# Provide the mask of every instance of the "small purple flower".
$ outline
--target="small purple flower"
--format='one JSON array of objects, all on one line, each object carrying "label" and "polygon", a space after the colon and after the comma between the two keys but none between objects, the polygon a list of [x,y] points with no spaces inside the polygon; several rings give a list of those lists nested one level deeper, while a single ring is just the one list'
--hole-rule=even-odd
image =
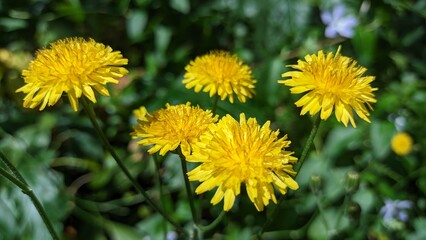
[{"label": "small purple flower", "polygon": [[323,22],[326,26],[325,35],[328,38],[333,38],[339,36],[339,35],[343,37],[350,38],[354,35],[354,29],[358,24],[358,19],[354,16],[346,14],[346,9],[344,5],[339,4],[335,6],[331,12],[325,11],[321,13],[321,18]]},{"label": "small purple flower", "polygon": [[405,211],[413,206],[413,202],[412,202],[408,200],[386,200],[384,201],[385,205],[381,208],[380,212],[383,216],[384,221],[390,221],[395,219],[397,220],[404,221],[404,222],[408,220],[408,213]]},{"label": "small purple flower", "polygon": [[176,240],[178,239],[178,235],[177,233],[173,231],[168,231],[170,232],[167,232],[166,240]]}]

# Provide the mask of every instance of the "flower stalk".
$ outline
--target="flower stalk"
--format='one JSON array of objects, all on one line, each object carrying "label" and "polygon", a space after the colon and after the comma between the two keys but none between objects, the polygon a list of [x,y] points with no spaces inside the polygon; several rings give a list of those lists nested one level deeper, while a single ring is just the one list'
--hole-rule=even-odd
[{"label": "flower stalk", "polygon": [[[161,202],[161,206],[164,210],[166,207],[165,198],[161,196],[164,196],[164,192],[163,190],[161,176],[160,163],[160,159],[159,159],[157,154],[154,154],[153,156],[154,164],[155,162],[157,182],[156,184],[158,188],[159,193]],[[167,221],[163,221],[164,238],[165,240],[167,237]]]},{"label": "flower stalk", "polygon": [[106,148],[110,153],[116,162],[120,169],[130,181],[135,188],[144,196],[149,205],[153,208],[167,220],[171,224],[176,228],[176,230],[182,233],[185,233],[185,230],[181,227],[168,215],[160,208],[154,203],[147,193],[134,178],[126,167],[121,159],[114,150],[105,134],[100,127],[96,119],[96,116],[92,107],[85,98],[82,98],[82,103],[85,110],[95,130],[101,139],[102,142]]},{"label": "flower stalk", "polygon": [[199,228],[202,232],[206,232],[211,230],[215,228],[222,220],[224,217],[226,213],[225,211],[222,211],[215,220],[212,221],[209,225],[203,226],[200,225],[198,226]]},{"label": "flower stalk", "polygon": [[4,163],[8,169],[12,172],[12,174],[0,167],[0,175],[4,176],[8,180],[21,189],[24,194],[28,195],[35,207],[43,221],[49,232],[53,240],[58,240],[60,239],[46,213],[43,206],[32,190],[28,185],[24,178],[23,178],[19,172],[4,154],[0,151],[0,158]]},{"label": "flower stalk", "polygon": [[178,152],[180,158],[183,175],[185,183],[186,192],[187,194],[190,207],[193,220],[194,224],[197,225],[198,223],[198,219],[194,201],[193,192],[188,177],[186,173],[188,172],[186,164],[185,157],[180,150]]},{"label": "flower stalk", "polygon": [[[308,138],[303,150],[300,158],[298,161],[298,163],[295,168],[296,173],[297,174],[293,177],[296,178],[305,160],[314,141],[316,135],[320,126],[321,120],[320,116],[317,116],[317,117],[314,122],[313,127]],[[273,221],[274,220],[277,213],[280,205],[283,201],[284,199],[284,195],[282,195],[278,201],[277,205],[275,207],[272,211],[271,215],[266,220],[264,224],[261,229],[257,235],[258,239],[261,239],[261,236],[267,228]]]},{"label": "flower stalk", "polygon": [[317,117],[314,121],[313,127],[308,138],[303,150],[302,153],[295,170],[296,172],[296,174],[295,179],[298,174],[310,150],[311,146],[313,143],[318,130],[320,126],[321,120],[320,116],[317,116]]}]

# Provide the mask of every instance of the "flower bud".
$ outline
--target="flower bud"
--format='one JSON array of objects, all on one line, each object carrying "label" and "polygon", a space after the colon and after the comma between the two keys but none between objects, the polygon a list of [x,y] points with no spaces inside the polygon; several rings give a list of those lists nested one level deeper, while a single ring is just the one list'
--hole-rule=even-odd
[{"label": "flower bud", "polygon": [[311,190],[314,194],[318,194],[321,190],[322,186],[322,179],[320,175],[316,174],[315,174],[310,177],[310,182],[309,182]]},{"label": "flower bud", "polygon": [[358,172],[352,170],[348,172],[347,172],[346,176],[345,185],[345,190],[347,194],[352,194],[356,193],[359,188],[360,176]]},{"label": "flower bud", "polygon": [[359,219],[361,212],[361,207],[358,202],[352,201],[348,204],[346,211],[350,220],[355,221]]}]

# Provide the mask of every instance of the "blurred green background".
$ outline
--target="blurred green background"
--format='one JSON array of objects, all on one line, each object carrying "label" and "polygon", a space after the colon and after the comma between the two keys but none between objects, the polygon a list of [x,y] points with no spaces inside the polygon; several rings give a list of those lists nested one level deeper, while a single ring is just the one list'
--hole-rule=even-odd
[{"label": "blurred green background", "polygon": [[[301,189],[290,194],[281,206],[276,219],[264,235],[264,239],[426,239],[426,209],[426,138],[426,83],[426,0],[337,1],[293,0],[228,0],[206,1],[182,0],[93,0],[89,1],[79,0],[1,0],[0,5],[0,150],[9,157],[22,173],[44,205],[58,232],[66,239],[164,239],[164,221],[136,193],[97,137],[84,111],[74,112],[65,98],[42,112],[22,107],[23,94],[16,94],[15,90],[23,85],[21,72],[39,49],[58,39],[76,36],[92,38],[122,52],[129,61],[129,74],[117,85],[109,86],[111,97],[99,97],[95,110],[110,140],[138,180],[156,201],[164,201],[168,212],[183,224],[189,224],[191,217],[185,194],[178,156],[170,154],[159,160],[164,193],[159,195],[155,161],[128,136],[135,122],[131,111],[144,104],[150,112],[163,107],[166,103],[177,104],[189,101],[204,108],[211,108],[212,101],[207,94],[187,90],[182,83],[184,68],[195,57],[216,49],[224,49],[236,54],[251,67],[256,81],[256,96],[244,104],[219,102],[218,115],[230,114],[236,117],[242,111],[262,124],[270,119],[273,128],[288,136],[292,142],[290,149],[299,157],[312,125],[310,116],[299,116],[300,110],[293,104],[300,96],[291,96],[288,88],[277,83],[287,64],[293,64],[305,55],[315,53],[319,50],[334,51],[341,45],[343,55],[349,56],[368,69],[367,74],[377,76],[372,86],[378,88],[370,125],[356,117],[357,128],[345,127],[332,118],[322,124],[312,152],[297,178]],[[0,239],[49,239],[48,232],[27,196],[5,179],[0,177]],[[206,239],[250,239],[263,224],[273,206],[258,214],[244,192],[218,227],[204,234]],[[326,27],[320,17],[322,12],[332,10],[337,4],[343,4],[347,12],[359,20],[352,38],[327,38],[324,33]],[[413,202],[408,221],[385,222],[380,212],[385,199],[409,200]],[[390,150],[392,135],[398,132],[408,132],[415,143],[410,154],[401,157]],[[203,196],[203,223],[211,222],[221,212],[221,204],[211,207]],[[348,192],[347,172],[359,174],[359,188]],[[168,238],[173,240],[172,228],[167,226]]]}]

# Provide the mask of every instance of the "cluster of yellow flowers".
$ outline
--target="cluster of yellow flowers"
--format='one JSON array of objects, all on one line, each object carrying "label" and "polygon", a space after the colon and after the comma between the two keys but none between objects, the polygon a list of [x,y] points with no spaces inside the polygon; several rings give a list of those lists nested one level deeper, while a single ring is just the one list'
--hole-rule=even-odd
[{"label": "cluster of yellow flowers", "polygon": [[[225,212],[232,208],[243,184],[249,198],[259,212],[272,201],[276,203],[275,188],[283,195],[288,189],[296,190],[299,186],[293,178],[296,174],[292,167],[299,161],[288,149],[291,143],[287,136],[279,137],[279,131],[271,131],[269,120],[261,126],[254,117],[246,119],[245,113],[241,113],[238,121],[229,114],[220,118],[211,111],[202,109],[189,103],[172,106],[168,104],[163,108],[150,113],[143,107],[134,111],[138,123],[131,135],[139,140],[139,145],[150,146],[148,153],[164,155],[168,152],[180,151],[188,162],[202,163],[186,174],[190,181],[198,181],[202,183],[194,190],[198,194],[217,189],[210,203],[215,205],[223,200]],[[27,94],[24,100],[24,107],[34,108],[40,105],[40,110],[53,105],[66,93],[74,110],[78,111],[78,99],[83,95],[93,102],[97,102],[92,89],[107,97],[109,91],[104,87],[108,83],[118,83],[118,79],[126,74],[127,70],[122,66],[128,63],[121,53],[91,39],[87,41],[81,38],[70,38],[52,43],[50,48],[39,51],[36,57],[22,74],[26,84],[16,91]],[[301,115],[307,114],[314,115],[320,112],[321,119],[327,120],[334,110],[337,120],[347,126],[348,121],[355,127],[353,112],[368,123],[372,103],[376,102],[373,92],[378,89],[370,86],[375,77],[362,75],[367,71],[351,59],[341,55],[339,47],[336,54],[319,51],[318,54],[308,55],[296,65],[288,66],[296,70],[284,73],[282,77],[287,79],[277,81],[289,87],[292,94],[306,93],[295,104],[302,108]],[[216,96],[222,100],[228,99],[232,104],[235,96],[241,102],[254,97],[256,80],[253,79],[251,69],[236,56],[224,51],[213,51],[203,56],[198,57],[186,66],[183,82],[188,89],[194,88],[194,92],[208,92],[210,97]]]}]

